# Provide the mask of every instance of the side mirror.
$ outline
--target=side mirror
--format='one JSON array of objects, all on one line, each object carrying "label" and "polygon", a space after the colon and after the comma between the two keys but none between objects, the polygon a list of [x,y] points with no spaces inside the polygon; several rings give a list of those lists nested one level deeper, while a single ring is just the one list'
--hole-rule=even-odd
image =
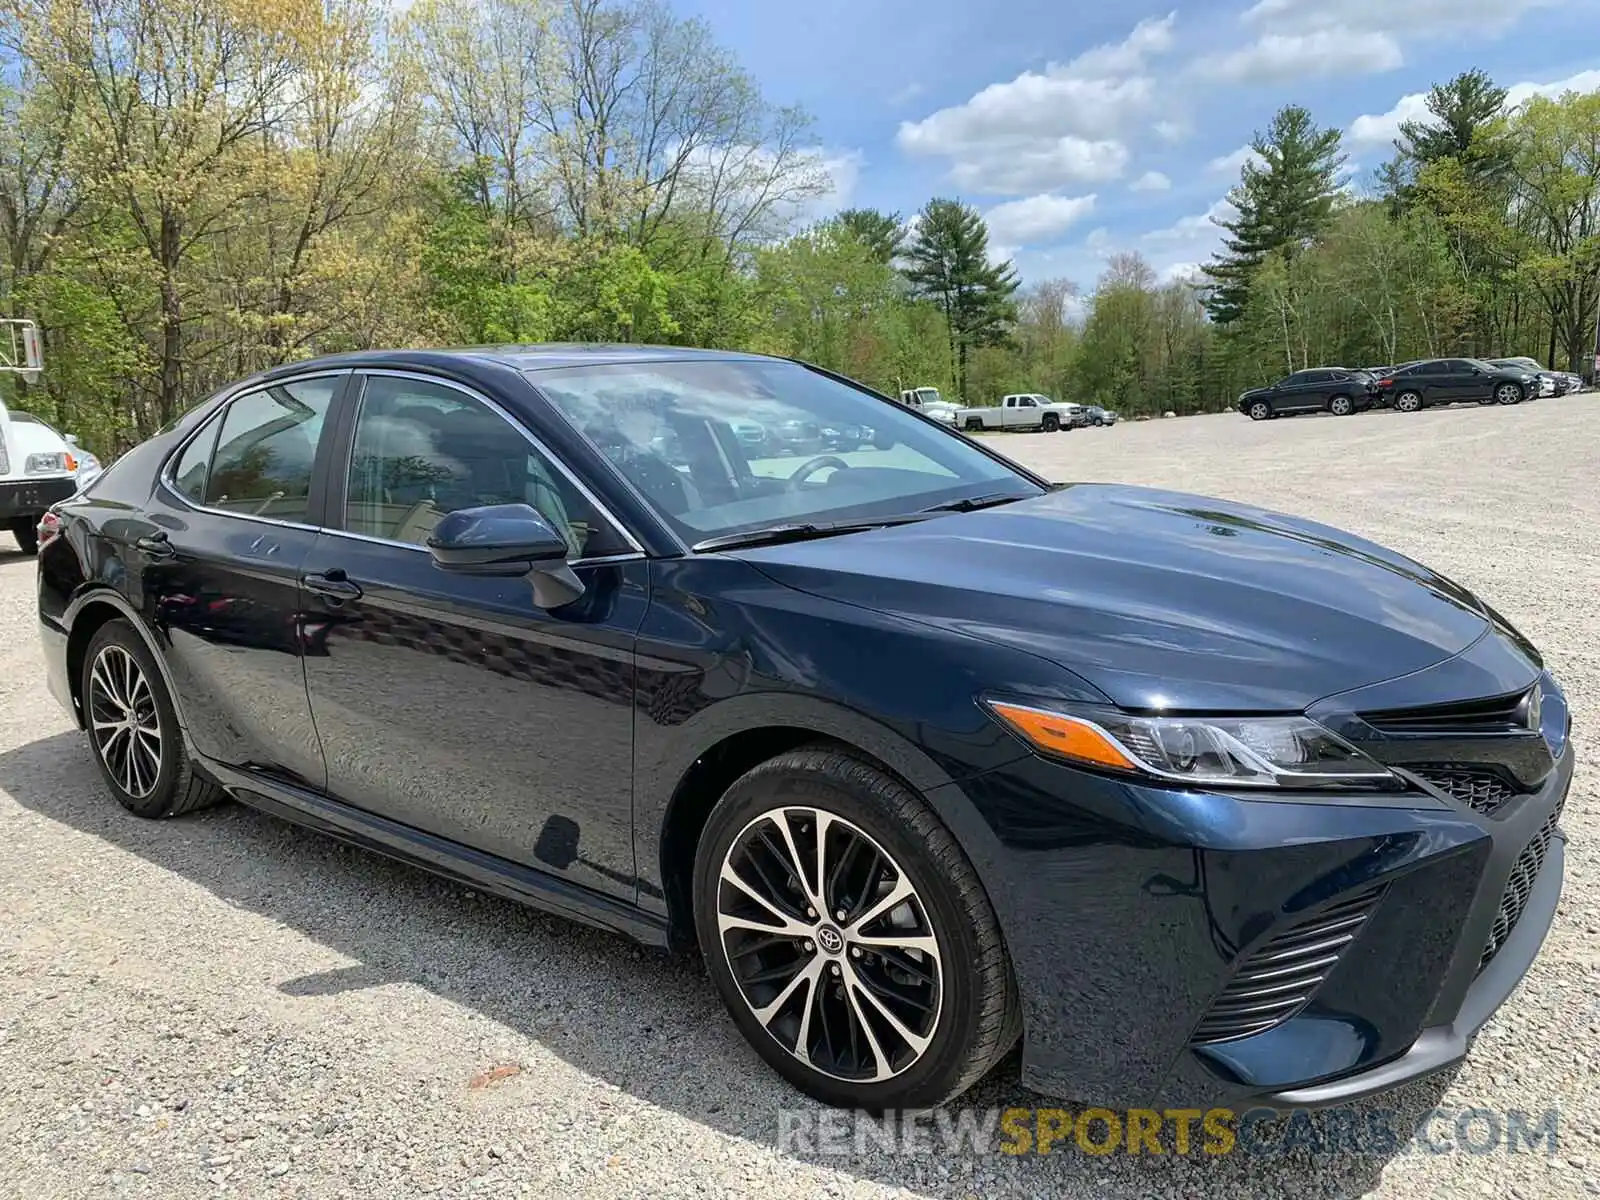
[{"label": "side mirror", "polygon": [[459,574],[504,577],[527,577],[533,589],[535,604],[544,609],[557,608],[582,596],[585,587],[567,564],[568,543],[535,508],[524,503],[458,509],[442,518],[426,542],[437,568]]}]

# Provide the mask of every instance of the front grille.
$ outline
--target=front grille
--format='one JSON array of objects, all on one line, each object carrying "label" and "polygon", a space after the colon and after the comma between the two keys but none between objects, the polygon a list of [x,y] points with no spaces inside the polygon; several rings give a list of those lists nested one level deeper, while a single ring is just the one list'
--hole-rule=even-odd
[{"label": "front grille", "polygon": [[1366,723],[1381,732],[1393,734],[1439,734],[1526,731],[1527,706],[1533,687],[1515,694],[1472,701],[1416,708],[1380,711],[1361,714]]},{"label": "front grille", "polygon": [[1565,802],[1565,796],[1522,851],[1513,866],[1495,916],[1488,941],[1481,955],[1478,970],[1485,968],[1503,946],[1522,916],[1544,862]]},{"label": "front grille", "polygon": [[1253,1036],[1287,1021],[1306,1005],[1359,932],[1381,897],[1383,887],[1370,889],[1292,924],[1243,959],[1192,1035],[1191,1044],[1215,1043]]},{"label": "front grille", "polygon": [[1484,770],[1418,768],[1414,773],[1427,782],[1483,816],[1493,816],[1510,800],[1520,793],[1497,772]]}]

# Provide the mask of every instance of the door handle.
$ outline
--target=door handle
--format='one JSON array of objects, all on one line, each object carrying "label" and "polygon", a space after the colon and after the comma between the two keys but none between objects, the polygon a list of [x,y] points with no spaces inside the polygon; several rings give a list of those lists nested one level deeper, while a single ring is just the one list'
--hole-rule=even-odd
[{"label": "door handle", "polygon": [[363,593],[358,585],[348,580],[346,573],[341,569],[335,568],[323,573],[312,573],[302,576],[302,583],[308,590],[338,602],[361,597]]},{"label": "door handle", "polygon": [[177,553],[170,543],[169,536],[165,531],[158,530],[150,534],[137,538],[134,544],[137,549],[153,557],[169,557]]}]

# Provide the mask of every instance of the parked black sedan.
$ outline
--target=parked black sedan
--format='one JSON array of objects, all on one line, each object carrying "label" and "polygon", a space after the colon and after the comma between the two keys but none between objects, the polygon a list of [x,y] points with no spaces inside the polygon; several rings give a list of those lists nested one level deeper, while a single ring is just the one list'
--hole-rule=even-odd
[{"label": "parked black sedan", "polygon": [[1371,407],[1377,401],[1378,391],[1375,378],[1360,369],[1324,367],[1295,372],[1274,384],[1242,393],[1236,402],[1240,412],[1257,421],[1280,416],[1324,411],[1343,416]]},{"label": "parked black sedan", "polygon": [[[821,370],[756,356],[631,346],[354,354],[288,365],[225,389],[134,450],[41,522],[37,588],[49,685],[84,730],[110,795],[139,817],[172,817],[226,797],[659,947],[696,945],[736,1024],[764,1059],[802,1090],[836,1105],[923,1108],[961,1094],[1022,1039],[1022,1075],[1035,1090],[1114,1105],[1321,1105],[1388,1088],[1452,1063],[1530,967],[1555,912],[1564,874],[1559,817],[1574,767],[1565,697],[1531,645],[1483,601],[1411,560],[1330,527],[1237,504],[1140,487],[1053,484],[934,421]],[[736,423],[870,426],[883,450],[858,466],[830,453],[753,470]]]},{"label": "parked black sedan", "polygon": [[1401,412],[1414,412],[1426,407],[1461,402],[1510,405],[1538,395],[1539,383],[1537,375],[1521,367],[1500,367],[1478,359],[1453,358],[1418,361],[1396,369],[1378,380],[1378,386],[1386,404]]}]

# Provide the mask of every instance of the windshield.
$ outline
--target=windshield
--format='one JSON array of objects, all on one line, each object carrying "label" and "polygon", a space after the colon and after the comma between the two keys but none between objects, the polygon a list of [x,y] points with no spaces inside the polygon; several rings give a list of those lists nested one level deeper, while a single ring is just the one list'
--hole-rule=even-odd
[{"label": "windshield", "polygon": [[915,395],[918,401],[924,405],[941,402],[941,398],[937,389],[929,387],[916,389]]},{"label": "windshield", "polygon": [[652,362],[529,371],[528,378],[622,473],[690,544],[730,533],[797,521],[850,521],[904,514],[949,501],[1001,492],[1018,497],[1042,494],[1042,489],[959,435],[930,424],[902,408],[794,363],[731,359],[726,361]]}]

